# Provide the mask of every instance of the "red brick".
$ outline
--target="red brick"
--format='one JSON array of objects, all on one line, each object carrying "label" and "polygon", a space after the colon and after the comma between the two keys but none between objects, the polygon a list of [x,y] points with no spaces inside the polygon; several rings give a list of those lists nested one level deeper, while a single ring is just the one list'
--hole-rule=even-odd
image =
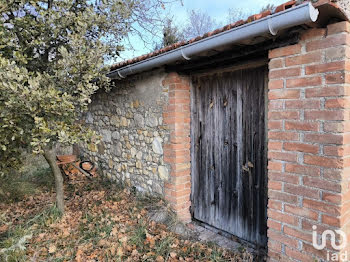
[{"label": "red brick", "polygon": [[335,204],[341,204],[342,199],[342,195],[340,194],[336,194],[327,192],[323,192],[322,196],[322,200]]},{"label": "red brick", "polygon": [[314,65],[306,66],[305,71],[306,75],[310,75],[313,74],[330,72],[334,71],[343,70],[345,69],[345,62],[343,61],[335,61],[337,62],[332,62],[324,64],[320,64]]},{"label": "red brick", "polygon": [[282,59],[276,58],[278,59],[272,59],[269,63],[269,67],[270,71],[271,69],[282,68],[284,63],[282,62],[284,62],[283,59]]},{"label": "red brick", "polygon": [[300,97],[300,91],[298,90],[272,90],[274,91],[269,91],[268,97],[270,100],[285,99],[295,99]]},{"label": "red brick", "polygon": [[284,80],[280,79],[276,80],[270,80],[268,86],[269,89],[280,89],[284,88]]},{"label": "red brick", "polygon": [[350,50],[348,47],[344,46],[339,46],[335,47],[326,49],[325,56],[327,62],[338,60],[344,60],[344,58],[350,58]]},{"label": "red brick", "polygon": [[268,212],[268,218],[279,221],[283,223],[286,223],[290,225],[298,225],[298,223],[299,219],[297,217],[272,210],[269,209]]},{"label": "red brick", "polygon": [[318,131],[319,129],[319,124],[314,122],[292,121],[286,121],[285,124],[285,129],[287,130],[291,130],[308,131]]},{"label": "red brick", "polygon": [[173,191],[172,196],[176,197],[189,196],[190,196],[191,190],[189,189],[184,189],[186,190],[177,191]]},{"label": "red brick", "polygon": [[173,104],[186,104],[190,103],[190,99],[188,97],[188,99],[173,97],[174,98],[169,98],[168,103]]},{"label": "red brick", "polygon": [[190,92],[187,90],[176,90],[178,89],[174,90],[168,92],[169,96],[169,97],[184,98],[188,98],[190,96]]},{"label": "red brick", "polygon": [[269,141],[268,144],[268,149],[271,150],[280,150],[278,151],[282,150],[282,147],[283,143],[281,142],[273,141]]},{"label": "red brick", "polygon": [[308,155],[305,155],[304,158],[304,163],[308,164],[313,165],[324,167],[333,168],[341,168],[343,164],[343,162],[341,159],[325,157]]},{"label": "red brick", "polygon": [[285,235],[270,229],[269,229],[267,233],[269,239],[273,239],[271,240],[277,241],[283,244],[294,247],[298,247],[298,240],[291,238]]},{"label": "red brick", "polygon": [[344,73],[346,72],[342,72],[340,73],[327,74],[326,77],[326,84],[340,84],[349,83],[350,81],[350,79],[349,74]]},{"label": "red brick", "polygon": [[286,87],[289,88],[305,87],[314,86],[320,86],[322,83],[322,78],[319,76],[315,76],[313,77],[309,77],[297,78],[287,79],[286,83]]},{"label": "red brick", "polygon": [[322,219],[322,223],[328,225],[336,227],[340,227],[340,222],[341,222],[339,218],[331,216],[325,215],[323,214],[321,218]]},{"label": "red brick", "polygon": [[337,96],[343,96],[344,94],[344,88],[341,86],[325,86],[327,87],[315,88],[311,88],[306,90],[305,95],[306,98],[326,97]]},{"label": "red brick", "polygon": [[330,229],[326,227],[328,226],[317,224],[314,221],[310,221],[305,219],[303,220],[302,221],[302,229],[306,231],[312,232],[313,231],[313,227],[315,224],[318,226],[317,227],[316,232],[320,234],[322,234],[323,231],[328,229]]},{"label": "red brick", "polygon": [[274,221],[270,219],[268,219],[267,224],[268,228],[276,229],[274,230],[280,231],[282,227],[282,224],[278,222]]},{"label": "red brick", "polygon": [[190,148],[190,144],[185,143],[183,144],[165,144],[164,146],[164,150],[183,150],[188,149]]},{"label": "red brick", "polygon": [[269,52],[269,57],[270,59],[273,58],[287,56],[291,55],[298,54],[301,52],[301,45],[299,44],[295,44],[297,45],[294,45],[283,47],[277,49],[271,50]]},{"label": "red brick", "polygon": [[269,79],[285,78],[289,77],[293,77],[300,76],[301,72],[301,68],[297,67],[295,68],[280,69],[274,70],[269,72]]},{"label": "red brick", "polygon": [[[284,226],[284,228],[283,232],[288,235],[308,242],[312,242],[312,234],[306,233],[303,231],[298,230],[294,228],[292,228],[288,226]],[[307,212],[307,209],[306,211],[303,212]],[[302,209],[301,210],[302,212]]]},{"label": "red brick", "polygon": [[299,139],[299,134],[294,132],[281,132],[269,131],[268,134],[268,138],[274,140],[281,140],[294,141],[298,141]]},{"label": "red brick", "polygon": [[312,187],[323,189],[336,192],[341,192],[341,186],[339,183],[335,183],[319,178],[313,177],[309,177],[305,176],[303,179],[303,184],[307,186]]},{"label": "red brick", "polygon": [[343,22],[338,22],[333,24],[329,24],[327,27],[327,34],[330,35],[343,32],[350,32],[350,26],[349,22],[345,21],[341,21]]},{"label": "red brick", "polygon": [[278,211],[281,211],[282,209],[282,202],[270,199],[268,201],[268,208],[270,209],[274,209]]},{"label": "red brick", "polygon": [[314,220],[318,221],[318,212],[317,212],[307,209],[295,206],[289,205],[285,205],[285,212],[295,215],[303,217]]},{"label": "red brick", "polygon": [[[303,243],[303,251],[308,254],[311,255],[311,254],[317,256],[319,258],[323,258],[324,260],[322,261],[326,261],[327,254],[327,250],[316,250],[313,246],[312,244]],[[312,261],[320,261],[322,260],[315,259]]]},{"label": "red brick", "polygon": [[324,131],[326,132],[330,132],[339,133],[348,132],[350,129],[350,122],[325,122],[324,125]]},{"label": "red brick", "polygon": [[284,143],[284,150],[289,151],[294,151],[307,153],[311,153],[315,154],[318,153],[319,149],[319,147],[314,145],[299,143],[286,143],[288,142]]},{"label": "red brick", "polygon": [[327,99],[325,105],[326,108],[350,108],[350,99],[346,98],[337,98],[333,99],[333,98],[331,99]]},{"label": "red brick", "polygon": [[283,173],[269,172],[268,177],[269,175],[269,179],[277,181],[288,182],[286,183],[297,184],[295,185],[299,184],[299,176],[285,173]]},{"label": "red brick", "polygon": [[273,120],[290,119],[299,119],[299,112],[295,111],[286,111],[284,112],[269,112],[268,115],[269,120]]},{"label": "red brick", "polygon": [[279,190],[279,192],[282,188],[282,184],[281,182],[273,181],[269,180],[268,183],[268,189],[275,190]]},{"label": "red brick", "polygon": [[276,241],[269,241],[268,244],[268,249],[272,251],[274,251],[281,252],[282,248],[282,244]]},{"label": "red brick", "polygon": [[343,142],[343,137],[342,135],[334,134],[305,134],[304,137],[304,141],[307,142],[315,143],[328,144],[342,144]]},{"label": "red brick", "polygon": [[308,64],[313,63],[320,62],[322,57],[322,53],[318,51],[317,52],[307,53],[308,54],[299,55],[291,57],[287,57],[286,60],[286,65],[287,67],[291,66]]},{"label": "red brick", "polygon": [[289,100],[285,102],[285,108],[288,109],[319,109],[320,107],[320,100],[312,100],[308,99],[306,100]]},{"label": "red brick", "polygon": [[271,130],[278,129],[276,130],[281,130],[283,126],[283,125],[282,121],[268,121],[268,129]]},{"label": "red brick", "polygon": [[284,186],[284,192],[297,195],[297,196],[301,196],[311,198],[317,200],[321,199],[320,198],[320,195],[319,190],[306,187],[298,185],[296,186],[297,185],[287,184],[287,182]]},{"label": "red brick", "polygon": [[190,203],[189,199],[191,191],[190,162],[190,155],[189,151],[190,145],[190,93],[190,84],[188,78],[182,77],[175,73],[169,73],[167,77],[163,80],[163,85],[169,86],[169,95],[168,106],[165,107],[163,115],[164,119],[163,123],[165,124],[170,131],[170,138],[168,143],[164,145],[164,161],[171,166],[171,176],[169,182],[165,183],[165,196],[177,214],[179,218],[185,221],[189,221],[191,217],[189,210]]},{"label": "red brick", "polygon": [[320,39],[324,38],[326,34],[326,29],[322,28],[312,28],[314,29],[310,29],[302,33],[301,38],[301,40],[306,41],[304,40],[309,40]]},{"label": "red brick", "polygon": [[278,100],[269,100],[269,110],[279,110],[283,109],[284,101]]},{"label": "red brick", "polygon": [[286,203],[290,203],[295,204],[299,201],[298,200],[297,196],[280,192],[276,191],[271,191],[270,189],[268,193],[269,199],[271,199],[281,201]]},{"label": "red brick", "polygon": [[282,169],[282,163],[278,162],[270,161],[268,163],[268,170],[281,171]]},{"label": "red brick", "polygon": [[350,147],[348,146],[325,146],[324,149],[324,154],[330,156],[348,156],[350,152]]},{"label": "red brick", "polygon": [[326,213],[330,215],[334,215],[336,216],[340,215],[340,208],[341,207],[328,204],[322,201],[317,201],[308,199],[304,199],[303,202],[303,206],[310,209],[315,210],[317,210]]},{"label": "red brick", "polygon": [[[350,201],[350,184],[348,184],[347,188],[343,190],[341,197],[341,200],[345,203]],[[349,211],[350,213],[350,210]]]},{"label": "red brick", "polygon": [[305,175],[317,177],[320,176],[320,168],[316,167],[312,167],[303,165],[287,163],[285,167],[285,171],[291,173],[293,173]]},{"label": "red brick", "polygon": [[289,247],[287,245],[285,251],[287,256],[295,259],[299,261],[306,262],[314,261],[314,258],[311,256],[307,254],[301,252],[294,249],[292,249]]},{"label": "red brick", "polygon": [[322,39],[309,42],[306,45],[306,51],[308,52],[320,49],[325,49],[331,47],[343,45],[350,43],[350,40],[347,34],[338,34],[340,35],[336,35],[332,36]]},{"label": "red brick", "polygon": [[292,162],[296,162],[297,160],[297,154],[293,153],[278,152],[274,152],[270,151],[269,153],[268,151],[268,158],[272,160],[278,160]]},{"label": "red brick", "polygon": [[305,111],[305,120],[334,120],[332,121],[339,120],[344,120],[346,116],[344,111],[333,111],[319,110],[315,110],[313,111]]},{"label": "red brick", "polygon": [[324,169],[324,173],[323,177],[326,179],[334,180],[338,181],[342,179],[343,171],[342,169]]}]

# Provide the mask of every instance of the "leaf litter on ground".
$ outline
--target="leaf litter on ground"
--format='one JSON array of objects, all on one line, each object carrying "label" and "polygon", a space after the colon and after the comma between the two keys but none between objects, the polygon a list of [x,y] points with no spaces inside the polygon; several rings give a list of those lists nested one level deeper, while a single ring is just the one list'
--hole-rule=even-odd
[{"label": "leaf litter on ground", "polygon": [[[253,255],[246,251],[234,252],[220,248],[212,244],[185,239],[169,230],[166,225],[157,223],[148,219],[146,205],[146,200],[129,190],[100,180],[75,179],[69,180],[65,187],[66,191],[66,212],[61,218],[56,208],[52,205],[55,195],[51,192],[41,192],[14,203],[0,203],[0,261],[75,261],[79,262],[100,261],[247,261],[253,261]],[[165,205],[162,199],[150,198],[153,202],[147,205]]]}]

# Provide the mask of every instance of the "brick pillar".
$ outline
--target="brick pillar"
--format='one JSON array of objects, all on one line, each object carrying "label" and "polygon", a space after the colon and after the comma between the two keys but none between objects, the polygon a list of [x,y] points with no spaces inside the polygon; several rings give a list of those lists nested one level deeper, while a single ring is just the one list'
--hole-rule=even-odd
[{"label": "brick pillar", "polygon": [[185,222],[189,222],[191,218],[189,209],[190,205],[191,181],[190,172],[190,88],[190,80],[186,77],[179,76],[177,73],[171,73],[163,80],[163,86],[168,88],[169,92],[169,99],[168,104],[164,110],[163,117],[164,124],[170,131],[170,138],[168,143],[164,145],[164,160],[171,168],[169,181],[165,185],[165,197],[177,214],[179,218]]},{"label": "brick pillar", "polygon": [[[339,255],[339,251],[333,249],[328,238],[326,250],[318,250],[313,247],[312,240],[313,225],[317,225],[318,238],[325,229],[335,230],[341,229],[350,234],[350,193],[349,189],[350,165],[350,123],[349,118],[350,106],[349,69],[350,45],[349,22],[340,22],[321,29],[311,29],[303,34],[298,44],[277,49],[270,51],[269,75],[268,152],[269,161],[268,166],[268,228],[268,248],[271,261],[318,261],[321,257],[327,261],[327,253]],[[350,247],[350,236],[348,243]]]}]

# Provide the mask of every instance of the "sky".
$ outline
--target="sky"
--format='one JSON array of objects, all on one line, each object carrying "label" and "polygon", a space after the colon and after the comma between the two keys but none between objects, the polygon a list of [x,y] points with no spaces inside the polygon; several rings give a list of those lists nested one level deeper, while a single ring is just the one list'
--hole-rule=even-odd
[{"label": "sky", "polygon": [[[186,21],[187,12],[191,10],[199,10],[208,14],[220,24],[225,25],[227,24],[228,9],[238,9],[245,13],[250,14],[255,14],[260,12],[261,8],[268,4],[272,4],[277,6],[287,1],[288,0],[214,0],[180,0],[166,6],[165,12],[173,15],[175,24],[181,27]],[[148,53],[151,51],[149,48],[145,47],[141,40],[136,37],[132,37],[131,40],[132,41],[134,50],[127,50],[121,53],[121,57],[118,61],[129,59],[134,57]]]}]

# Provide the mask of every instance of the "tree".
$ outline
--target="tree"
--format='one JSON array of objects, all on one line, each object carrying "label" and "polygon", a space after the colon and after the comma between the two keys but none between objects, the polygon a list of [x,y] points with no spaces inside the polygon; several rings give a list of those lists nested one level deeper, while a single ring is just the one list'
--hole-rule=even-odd
[{"label": "tree", "polygon": [[183,30],[184,37],[187,39],[190,39],[204,34],[213,30],[214,30],[219,27],[218,23],[211,17],[206,13],[199,10],[191,10],[188,14],[187,24]]},{"label": "tree", "polygon": [[79,124],[79,116],[87,109],[91,96],[99,87],[104,86],[107,90],[110,86],[110,80],[105,76],[108,69],[105,65],[105,61],[118,56],[118,52],[122,49],[120,42],[132,29],[134,22],[137,21],[145,26],[152,20],[145,19],[144,24],[141,19],[146,18],[149,10],[144,6],[163,6],[163,0],[132,1],[109,0],[0,0],[0,173],[9,174],[20,162],[20,155],[23,150],[29,150],[39,154],[43,154],[50,166],[55,178],[57,207],[63,214],[64,210],[63,177],[56,163],[55,145],[59,143],[64,144],[74,144],[80,141],[96,142],[98,138],[94,132]]},{"label": "tree", "polygon": [[230,24],[236,22],[240,20],[244,20],[248,18],[249,14],[243,11],[242,9],[230,8],[228,11],[227,17],[226,19],[228,24]]},{"label": "tree", "polygon": [[267,4],[267,5],[262,7],[260,11],[260,13],[267,11],[271,11],[276,7],[272,4]]},{"label": "tree", "polygon": [[[241,9],[234,8],[230,8],[228,11],[227,19],[227,23],[232,23],[236,22],[240,20],[244,20],[248,18],[248,17],[253,14],[250,14],[246,12]],[[265,11],[271,11],[276,7],[272,4],[267,4],[261,8],[259,13],[261,13]]]},{"label": "tree", "polygon": [[178,27],[173,24],[173,20],[171,19],[166,19],[166,21],[165,25],[163,29],[163,46],[167,46],[175,43],[180,41],[184,39],[183,36],[182,32],[178,29]]},{"label": "tree", "polygon": [[174,24],[173,18],[167,18],[164,23],[163,28],[163,32],[162,43],[156,43],[154,50],[156,50],[183,40],[187,40],[204,34],[213,30],[219,27],[215,20],[210,17],[207,13],[204,13],[198,10],[192,10],[187,13],[187,21],[184,27],[180,28]]},{"label": "tree", "polygon": [[161,48],[166,46],[171,45],[180,41],[184,40],[184,38],[183,34],[175,24],[174,26],[173,19],[171,18],[167,18],[164,22],[163,28],[162,31],[163,34],[161,43],[156,43],[154,49],[155,50],[157,50]]}]

